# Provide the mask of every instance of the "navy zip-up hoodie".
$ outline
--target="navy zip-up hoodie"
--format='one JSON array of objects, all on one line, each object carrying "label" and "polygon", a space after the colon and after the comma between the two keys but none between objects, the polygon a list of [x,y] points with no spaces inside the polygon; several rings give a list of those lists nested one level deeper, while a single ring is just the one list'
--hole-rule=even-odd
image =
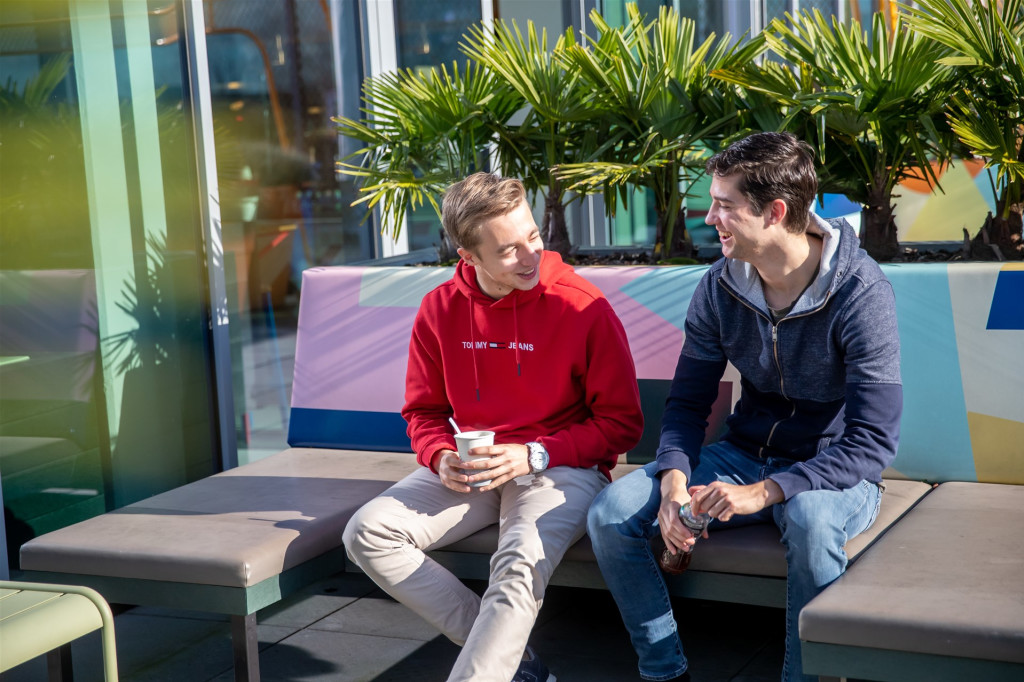
[{"label": "navy zip-up hoodie", "polygon": [[845,220],[825,220],[813,215],[809,231],[823,238],[820,272],[787,315],[776,324],[771,319],[756,270],[747,263],[722,258],[705,273],[690,302],[685,325],[685,337],[665,410],[658,456],[658,470],[681,469],[689,479],[699,457],[709,414],[727,363],[732,362],[741,376],[741,396],[727,422],[726,440],[756,456],[793,460],[791,468],[771,476],[780,486],[787,500],[797,493],[813,489],[840,490],[850,488],[862,480],[880,482],[883,469],[891,464],[897,449],[902,403],[899,343],[893,289],[879,267],[859,246],[857,235]]}]

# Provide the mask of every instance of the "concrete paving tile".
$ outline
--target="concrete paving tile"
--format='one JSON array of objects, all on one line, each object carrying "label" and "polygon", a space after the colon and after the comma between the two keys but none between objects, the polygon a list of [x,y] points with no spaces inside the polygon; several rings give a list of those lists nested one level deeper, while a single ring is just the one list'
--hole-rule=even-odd
[{"label": "concrete paving tile", "polygon": [[[637,659],[616,606],[608,592],[571,588],[551,588],[530,642],[561,681],[565,673],[576,679],[584,679],[592,671],[606,670],[601,679],[639,679],[636,671]],[[779,610],[694,600],[674,599],[673,605],[680,629],[680,637],[692,670],[703,680],[728,680],[744,671],[752,675],[769,674],[773,680],[780,676],[784,629],[784,614]],[[576,663],[563,670],[559,659]],[[545,613],[550,605],[557,611],[553,615]]]},{"label": "concrete paving tile", "polygon": [[754,660],[761,661],[758,667],[750,668],[752,674],[767,674],[775,681],[781,676],[781,663],[784,650],[785,615],[783,610],[743,605],[695,600],[672,600],[685,653],[695,674],[726,674],[731,677],[745,672]]},{"label": "concrete paving tile", "polygon": [[[261,653],[261,681],[268,682],[365,682],[373,680],[393,679],[386,676],[388,669],[412,654],[425,644],[420,641],[316,630],[303,630]],[[227,672],[216,677],[213,682],[231,682],[234,678]],[[410,679],[428,682],[436,678],[421,670],[425,675]]]},{"label": "concrete paving tile", "polygon": [[[231,668],[232,660],[229,623],[207,619],[194,619],[149,615],[138,615],[132,610],[114,618],[119,676],[123,682],[175,682],[205,680]],[[97,631],[72,643],[74,679],[80,682],[99,682],[103,680],[100,636]],[[4,674],[3,682],[34,682],[46,678],[45,658],[39,658]],[[286,637],[295,631],[272,627],[260,629],[259,636],[261,648]]]},{"label": "concrete paving tile", "polygon": [[[774,682],[780,679],[785,655],[785,639],[784,629],[773,637],[755,654],[732,680],[732,682]],[[853,680],[849,682],[857,682]]]},{"label": "concrete paving tile", "polygon": [[460,652],[460,648],[441,635],[424,644],[406,657],[394,663],[373,680],[375,682],[441,682],[446,680]]},{"label": "concrete paving tile", "polygon": [[317,582],[290,596],[282,602],[270,606],[260,611],[258,617],[259,625],[284,625],[302,628],[318,621],[359,599],[378,590],[371,580],[363,574],[340,573],[327,579]]},{"label": "concrete paving tile", "polygon": [[[119,641],[119,669],[124,682],[181,682],[185,680],[206,680],[232,668],[232,651],[229,624],[223,623],[208,631],[181,623],[180,619],[163,619],[136,617],[114,625],[126,631],[125,646]],[[258,640],[261,651],[295,633],[298,629],[263,625],[258,628]]]},{"label": "concrete paving tile", "polygon": [[428,641],[437,638],[439,631],[406,607],[396,602],[379,590],[368,596],[360,599],[340,609],[311,625],[308,629]]},{"label": "concrete paving tile", "polygon": [[539,651],[542,647],[560,654],[570,656],[588,654],[602,660],[613,660],[628,656],[631,660],[635,658],[628,635],[613,601],[608,593],[586,590],[578,590],[576,595],[572,595],[576,600],[575,604],[563,609],[556,615],[547,618],[545,613],[549,605],[545,603],[530,639],[531,644]]}]

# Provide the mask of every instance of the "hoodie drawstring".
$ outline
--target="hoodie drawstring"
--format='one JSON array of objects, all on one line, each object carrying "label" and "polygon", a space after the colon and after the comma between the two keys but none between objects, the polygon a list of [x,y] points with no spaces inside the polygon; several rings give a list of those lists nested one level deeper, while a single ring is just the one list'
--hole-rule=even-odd
[{"label": "hoodie drawstring", "polygon": [[475,301],[470,297],[470,314],[469,319],[471,343],[470,347],[474,374],[474,383],[477,401],[480,402],[480,386],[477,362],[474,319],[475,319]]},{"label": "hoodie drawstring", "polygon": [[521,376],[520,345],[518,341],[517,301],[518,299],[513,299],[513,310],[514,332],[515,357],[517,368],[517,376]]}]

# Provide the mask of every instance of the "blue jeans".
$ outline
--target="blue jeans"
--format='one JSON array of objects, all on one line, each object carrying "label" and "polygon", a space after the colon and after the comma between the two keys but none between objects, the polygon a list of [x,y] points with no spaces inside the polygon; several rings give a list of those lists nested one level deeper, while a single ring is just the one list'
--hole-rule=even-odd
[{"label": "blue jeans", "polygon": [[[600,493],[589,510],[588,531],[602,573],[616,601],[639,658],[640,677],[649,680],[670,680],[688,669],[665,583],[648,541],[659,532],[657,516],[661,502],[660,481],[656,476],[657,464],[653,462],[615,482]],[[794,495],[791,499],[747,516],[738,516],[725,523],[713,520],[709,530],[773,521],[781,530],[788,568],[787,593],[786,652],[782,680],[816,680],[802,674],[798,620],[799,612],[809,601],[843,573],[848,561],[843,548],[847,540],[869,527],[877,515],[882,493],[877,484],[864,481],[844,491],[813,490]],[[792,461],[773,458],[759,459],[724,441],[704,447],[690,484],[699,486],[717,480],[740,485],[755,483],[792,466]]]}]

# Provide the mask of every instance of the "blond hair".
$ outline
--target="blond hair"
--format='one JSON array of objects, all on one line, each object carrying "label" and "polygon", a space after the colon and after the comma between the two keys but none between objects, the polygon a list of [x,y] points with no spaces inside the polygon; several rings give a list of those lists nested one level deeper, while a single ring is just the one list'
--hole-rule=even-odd
[{"label": "blond hair", "polygon": [[505,215],[516,209],[526,196],[525,189],[521,181],[514,178],[503,178],[490,173],[478,172],[452,185],[444,195],[442,203],[442,224],[451,241],[459,247],[470,250],[476,247],[480,241],[480,227],[483,222],[491,218]]}]

